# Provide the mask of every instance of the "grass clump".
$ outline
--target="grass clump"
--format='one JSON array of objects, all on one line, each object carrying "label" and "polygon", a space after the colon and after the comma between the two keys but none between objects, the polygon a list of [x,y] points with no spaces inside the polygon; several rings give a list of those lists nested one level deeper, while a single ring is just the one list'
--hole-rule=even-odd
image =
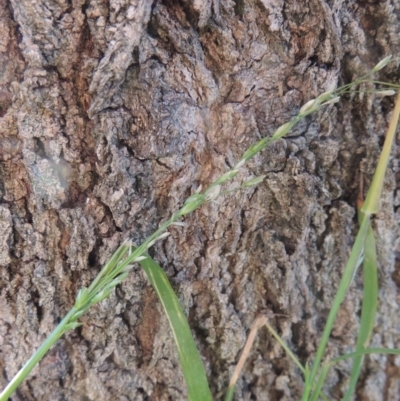
[{"label": "grass clump", "polygon": [[[180,209],[175,213],[138,247],[125,241],[115,252],[88,288],[82,288],[78,293],[73,307],[41,346],[25,364],[0,395],[0,401],[6,401],[43,357],[50,348],[63,334],[80,326],[79,320],[91,306],[107,298],[118,284],[126,278],[135,263],[140,263],[156,292],[168,318],[177,347],[182,370],[188,390],[189,401],[207,401],[212,399],[203,365],[182,309],[161,267],[147,254],[147,250],[156,243],[169,235],[168,226],[181,224],[180,219],[203,205],[231,191],[224,189],[224,185],[236,177],[240,169],[250,159],[269,145],[284,136],[301,120],[325,106],[338,102],[345,93],[354,92],[353,87],[363,83],[376,83],[382,86],[377,95],[392,95],[399,86],[373,80],[371,76],[392,61],[391,57],[386,57],[367,74],[355,81],[337,89],[328,91],[306,103],[292,119],[277,129],[271,137],[262,139],[247,149],[237,164],[211,184],[201,193],[201,188],[195,193],[188,197]],[[399,96],[375,174],[364,203],[360,200],[358,207],[360,227],[327,320],[315,357],[311,365],[303,366],[292,352],[268,323],[268,319],[264,316],[258,317],[253,324],[247,343],[229,385],[225,400],[230,401],[233,397],[235,385],[259,328],[265,325],[303,374],[305,383],[302,401],[316,400],[320,397],[327,400],[322,391],[325,379],[331,366],[342,359],[354,358],[349,389],[344,399],[350,400],[356,385],[364,355],[372,353],[400,353],[398,350],[367,348],[373,327],[377,304],[377,268],[374,236],[371,226],[371,218],[377,212],[385,174],[400,112],[400,96]],[[336,316],[348,290],[358,267],[363,262],[364,264],[364,296],[360,329],[355,352],[324,363],[323,357]],[[260,176],[244,182],[239,188],[245,188],[260,183],[266,176]]]}]

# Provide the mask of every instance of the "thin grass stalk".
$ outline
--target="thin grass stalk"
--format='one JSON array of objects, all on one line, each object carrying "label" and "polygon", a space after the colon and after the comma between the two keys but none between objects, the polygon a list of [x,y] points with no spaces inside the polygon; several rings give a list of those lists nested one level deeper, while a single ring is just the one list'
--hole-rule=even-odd
[{"label": "thin grass stalk", "polygon": [[388,86],[388,83],[383,81],[374,80],[372,81],[364,81],[366,82],[370,82],[374,84],[378,84],[387,86],[391,88],[395,88],[399,89],[400,87],[400,85],[393,84],[389,84]]},{"label": "thin grass stalk", "polygon": [[281,346],[296,365],[304,375],[305,373],[305,369],[301,364],[298,359],[274,329],[266,322],[265,325],[268,329],[270,332]]},{"label": "thin grass stalk", "polygon": [[52,346],[64,333],[66,329],[66,327],[69,323],[70,319],[76,311],[73,307],[64,318],[53,331],[34,354],[24,365],[14,377],[6,387],[1,394],[0,399],[1,401],[6,400],[10,397],[26,377],[39,362]]},{"label": "thin grass stalk", "polygon": [[233,397],[236,385],[238,379],[250,352],[259,329],[265,325],[269,331],[285,351],[292,360],[298,367],[304,375],[307,378],[306,369],[301,364],[298,359],[286,344],[281,338],[277,332],[269,325],[268,321],[268,317],[264,315],[259,315],[254,321],[247,339],[244,348],[237,364],[231,378],[226,395],[224,401],[231,401]]},{"label": "thin grass stalk", "polygon": [[341,356],[336,358],[329,362],[330,365],[335,364],[341,361],[354,358],[355,357],[368,355],[373,354],[394,355],[400,355],[400,349],[394,349],[384,348],[374,347],[372,348],[367,348],[363,350],[358,352],[354,352],[347,354]]}]

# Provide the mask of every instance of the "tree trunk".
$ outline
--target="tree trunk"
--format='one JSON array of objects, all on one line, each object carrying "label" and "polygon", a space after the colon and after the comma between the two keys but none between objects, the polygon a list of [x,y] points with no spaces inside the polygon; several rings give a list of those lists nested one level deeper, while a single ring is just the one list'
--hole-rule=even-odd
[{"label": "tree trunk", "polygon": [[[357,0],[235,0],[181,1],[165,0],[1,0],[0,19],[0,122],[0,348],[0,384],[3,388],[72,306],[78,289],[88,285],[116,248],[127,237],[140,244],[201,185],[205,186],[235,164],[248,146],[294,116],[302,104],[335,85],[349,82],[375,65],[384,55],[399,54],[400,4],[397,0],[376,2]],[[357,228],[355,201],[362,170],[367,186],[373,174],[393,101],[357,94],[304,120],[289,134],[248,163],[239,175],[239,180],[265,174],[265,182],[208,204],[184,219],[188,226],[172,228],[170,238],[155,246],[153,255],[164,268],[183,305],[204,362],[214,399],[221,400],[253,319],[261,312],[277,315],[270,321],[302,362],[313,357]],[[83,327],[62,337],[19,389],[11,400],[107,401],[112,400],[186,400],[186,393],[171,332],[158,300],[139,266],[109,299],[95,306],[81,319]],[[372,345],[400,348],[399,286],[400,274],[396,259],[400,251],[400,196],[395,183],[400,174],[397,147],[386,178],[381,209],[373,224],[377,234],[380,271],[380,303]],[[236,400],[295,400],[301,397],[303,376],[267,332],[262,329],[237,386]],[[373,356],[366,359],[356,398],[363,401],[398,400],[400,389],[400,357]],[[329,357],[354,350],[361,304],[362,279],[358,275],[343,305],[330,340]],[[347,387],[351,363],[347,362],[332,368],[325,390],[331,400],[339,400]],[[385,68],[386,80],[396,79],[396,65]]]}]

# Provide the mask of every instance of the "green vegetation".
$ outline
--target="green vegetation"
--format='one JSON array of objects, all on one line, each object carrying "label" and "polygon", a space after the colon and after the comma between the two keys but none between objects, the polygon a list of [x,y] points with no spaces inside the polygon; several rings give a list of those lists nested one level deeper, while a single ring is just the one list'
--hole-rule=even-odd
[{"label": "green vegetation", "polygon": [[[203,366],[181,306],[169,283],[166,275],[153,259],[146,252],[156,242],[168,236],[167,227],[178,223],[182,217],[220,196],[229,192],[222,187],[237,175],[240,168],[251,158],[273,142],[283,137],[303,118],[327,105],[335,103],[345,94],[353,91],[354,86],[367,82],[377,83],[384,87],[377,94],[384,95],[391,95],[395,93],[390,88],[398,86],[372,80],[372,74],[378,71],[390,62],[392,58],[386,57],[373,70],[356,81],[335,90],[329,91],[306,103],[292,120],[278,128],[270,138],[264,138],[249,148],[235,166],[201,192],[191,195],[179,210],[175,213],[138,247],[126,242],[119,247],[88,288],[82,288],[77,295],[74,306],[42,345],[22,368],[0,395],[0,401],[6,401],[43,357],[50,348],[64,333],[81,325],[78,321],[90,307],[108,297],[116,286],[125,279],[134,263],[139,262],[143,268],[156,292],[168,318],[177,347],[183,373],[188,390],[189,401],[212,400]],[[339,361],[348,358],[354,358],[349,389],[344,398],[348,401],[354,392],[364,355],[372,353],[400,353],[399,350],[367,348],[372,331],[377,307],[377,267],[374,235],[371,228],[371,217],[377,212],[385,174],[400,112],[400,96],[399,96],[378,165],[364,204],[359,201],[359,214],[360,228],[333,303],[315,356],[311,366],[303,366],[268,323],[268,319],[264,316],[259,317],[254,323],[244,350],[229,385],[226,401],[232,400],[235,385],[258,330],[261,326],[266,326],[304,375],[305,386],[302,401],[328,399],[321,391],[330,366]],[[350,286],[357,269],[362,262],[364,266],[364,294],[360,329],[355,352],[327,362],[323,361],[325,351],[336,316]],[[259,184],[264,177],[260,176],[242,183],[241,188]]]}]

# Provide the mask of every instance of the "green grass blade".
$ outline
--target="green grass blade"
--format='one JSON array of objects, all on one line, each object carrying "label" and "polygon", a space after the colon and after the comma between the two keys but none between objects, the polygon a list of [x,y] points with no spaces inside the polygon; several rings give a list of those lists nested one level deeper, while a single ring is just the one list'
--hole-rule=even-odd
[{"label": "green grass blade", "polygon": [[355,352],[343,355],[334,359],[329,364],[333,364],[338,362],[344,360],[352,358],[359,356],[374,354],[383,354],[396,355],[400,355],[400,349],[380,348],[367,348],[359,352]]},{"label": "green grass blade", "polygon": [[[365,216],[363,220],[352,249],[336,294],[324,329],[322,337],[317,350],[316,356],[313,363],[310,378],[311,383],[313,383],[316,377],[320,365],[322,361],[323,355],[331,333],[335,319],[339,310],[340,306],[343,301],[354,276],[358,263],[358,262],[363,250],[366,236],[370,225],[370,216]],[[303,394],[303,400],[308,400],[309,394]]]},{"label": "green grass blade", "polygon": [[[371,227],[369,227],[365,243],[363,272],[364,276],[362,308],[359,333],[356,345],[356,352],[361,352],[368,346],[374,325],[378,301],[378,283],[377,264],[376,245],[374,235]],[[351,397],[355,390],[359,375],[360,375],[362,364],[364,358],[361,354],[360,356],[354,357],[352,369],[350,377],[350,382],[349,387],[344,397],[343,401],[350,401]],[[362,214],[358,213],[361,215],[360,219],[362,220]]]},{"label": "green grass blade", "polygon": [[310,380],[310,368],[308,362],[307,362],[305,366],[304,378],[305,382],[304,385],[303,398],[305,394],[310,394],[312,389],[312,384]]},{"label": "green grass blade", "polygon": [[321,397],[322,399],[323,395],[321,394],[322,388],[329,370],[330,365],[326,364],[328,365],[323,365],[321,372],[318,379],[310,401],[316,401]]},{"label": "green grass blade", "polygon": [[234,386],[232,386],[228,387],[228,389],[224,399],[224,401],[232,401],[234,394],[236,386],[235,384]]},{"label": "green grass blade", "polygon": [[286,344],[281,338],[277,332],[266,322],[264,324],[280,345],[283,348],[287,354],[306,377],[306,371],[305,367],[303,367],[298,359]]},{"label": "green grass blade", "polygon": [[378,210],[380,197],[382,192],[385,174],[389,160],[391,150],[395,137],[397,125],[400,113],[400,92],[399,92],[389,127],[382,150],[375,173],[364,204],[362,208],[362,211],[367,214],[375,214]]},{"label": "green grass blade", "polygon": [[179,301],[172,288],[166,275],[162,269],[153,259],[148,256],[145,260],[139,262],[145,272],[159,299],[162,305],[171,327],[176,345],[182,370],[187,387],[189,401],[212,401],[211,393],[208,384],[204,367],[197,349],[192,335],[190,329]]}]

